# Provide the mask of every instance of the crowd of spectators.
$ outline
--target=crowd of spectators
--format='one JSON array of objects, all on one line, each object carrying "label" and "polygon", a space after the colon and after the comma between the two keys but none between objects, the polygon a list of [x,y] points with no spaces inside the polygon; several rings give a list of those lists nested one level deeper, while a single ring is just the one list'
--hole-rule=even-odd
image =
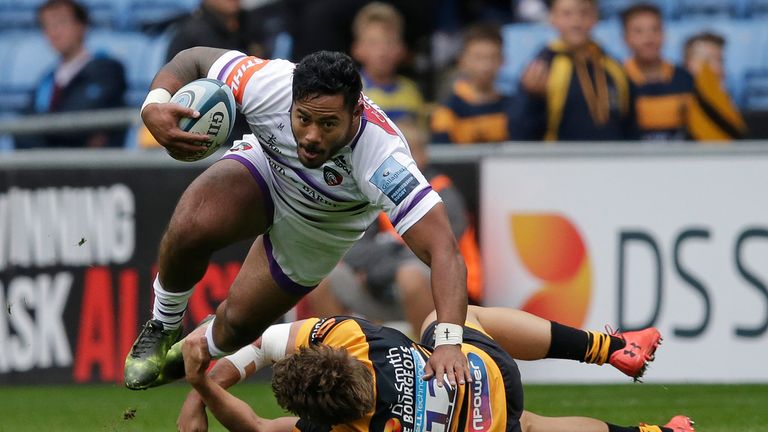
[{"label": "crowd of spectators", "polygon": [[[337,1],[272,0],[259,2],[255,8],[246,0],[202,0],[197,10],[170,23],[171,38],[166,53],[168,60],[185,48],[201,45],[240,50],[255,56],[269,57],[275,49],[271,43],[278,29],[291,31],[294,59],[315,49],[345,50],[359,63],[366,94],[395,120],[409,119],[430,126],[434,144],[464,144],[531,141],[727,140],[746,136],[745,122],[725,89],[724,36],[709,32],[696,33],[685,42],[684,64],[676,65],[663,59],[664,23],[662,11],[652,3],[635,2],[621,14],[622,33],[631,56],[622,63],[608,54],[594,39],[591,32],[598,21],[598,0],[528,0],[515,2],[486,0],[428,0],[423,2],[351,0]],[[59,64],[40,80],[28,113],[62,112],[120,106],[126,85],[123,67],[104,53],[89,52],[82,42],[88,26],[88,11],[75,0],[49,0],[38,9],[38,24],[52,47],[60,56]],[[503,64],[504,41],[499,26],[529,20],[547,20],[558,35],[529,62],[513,95],[503,94],[495,85]],[[122,146],[123,133],[96,133],[17,139],[16,148]],[[152,138],[141,130],[138,135],[139,147],[152,146]],[[247,132],[247,125],[241,120],[235,132]]]}]

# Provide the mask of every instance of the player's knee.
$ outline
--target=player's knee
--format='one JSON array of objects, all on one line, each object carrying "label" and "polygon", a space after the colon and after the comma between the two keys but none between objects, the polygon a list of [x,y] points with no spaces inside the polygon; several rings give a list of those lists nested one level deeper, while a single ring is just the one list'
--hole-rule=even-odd
[{"label": "player's knee", "polygon": [[523,411],[523,412],[519,420],[520,422],[522,432],[535,432],[537,429],[536,424],[537,426],[537,420],[538,416],[528,411]]},{"label": "player's knee", "polygon": [[163,237],[161,247],[169,251],[180,251],[189,252],[208,250],[215,247],[216,239],[216,233],[212,230],[210,225],[193,214],[193,212],[183,209],[181,210],[177,209]]},{"label": "player's knee", "polygon": [[229,344],[239,347],[251,342],[255,339],[265,330],[266,326],[253,320],[252,313],[248,313],[244,308],[239,308],[228,304],[221,315],[227,328],[230,337]]},{"label": "player's knee", "polygon": [[437,317],[436,311],[433,310],[431,313],[429,313],[422,324],[420,331],[420,334],[423,334],[426,329],[432,322],[436,321]]}]

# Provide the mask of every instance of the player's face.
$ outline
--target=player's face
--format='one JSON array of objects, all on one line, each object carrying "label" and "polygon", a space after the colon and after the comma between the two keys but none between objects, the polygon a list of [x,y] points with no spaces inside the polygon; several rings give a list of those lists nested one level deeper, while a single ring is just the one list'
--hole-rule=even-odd
[{"label": "player's face", "polygon": [[361,113],[361,108],[356,108],[351,112],[344,104],[343,95],[318,95],[304,100],[294,101],[291,110],[291,121],[292,131],[298,145],[297,151],[300,162],[306,167],[311,168],[319,167],[333,156],[343,147],[350,142],[357,130]]},{"label": "player's face", "polygon": [[655,62],[661,59],[661,49],[663,42],[663,30],[661,21],[658,16],[652,13],[639,13],[629,19],[626,25],[625,36],[625,40],[634,57],[639,61],[644,62]]},{"label": "player's face", "polygon": [[85,31],[85,27],[82,23],[78,22],[72,10],[68,7],[64,5],[60,5],[44,9],[40,15],[40,24],[45,35],[52,47],[67,60],[80,51],[84,37]]},{"label": "player's face", "polygon": [[460,59],[460,67],[463,74],[470,80],[480,87],[488,87],[493,85],[496,75],[502,64],[502,60],[501,47],[496,43],[486,40],[476,40],[467,44]]},{"label": "player's face", "polygon": [[561,38],[566,45],[572,48],[584,46],[590,39],[591,31],[597,20],[597,13],[592,3],[586,0],[556,0],[553,5],[550,16],[551,23],[556,28],[559,33]]}]

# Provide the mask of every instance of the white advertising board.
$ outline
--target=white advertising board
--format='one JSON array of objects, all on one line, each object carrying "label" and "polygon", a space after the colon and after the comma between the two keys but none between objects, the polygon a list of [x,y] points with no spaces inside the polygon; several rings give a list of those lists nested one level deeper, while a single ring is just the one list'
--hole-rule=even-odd
[{"label": "white advertising board", "polygon": [[[515,306],[580,328],[600,330],[607,324],[623,330],[653,325],[661,331],[665,340],[646,376],[648,382],[768,382],[768,194],[768,157],[764,155],[679,155],[663,156],[643,155],[635,156],[486,158],[481,167],[481,243],[486,272],[486,305]],[[626,382],[627,377],[610,367],[600,367],[561,360],[547,360],[540,362],[519,362],[524,382]]]}]

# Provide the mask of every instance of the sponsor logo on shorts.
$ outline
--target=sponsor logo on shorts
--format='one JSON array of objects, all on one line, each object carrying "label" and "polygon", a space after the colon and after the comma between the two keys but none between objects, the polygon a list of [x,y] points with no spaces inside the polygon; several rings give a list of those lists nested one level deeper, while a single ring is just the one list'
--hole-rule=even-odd
[{"label": "sponsor logo on shorts", "polygon": [[245,142],[241,142],[233,146],[233,147],[229,150],[233,152],[240,151],[244,151],[249,150],[253,148],[251,144]]},{"label": "sponsor logo on shorts", "polygon": [[467,356],[469,363],[472,382],[467,384],[468,390],[470,394],[469,398],[471,402],[470,407],[470,418],[468,431],[475,432],[481,432],[490,430],[492,423],[492,416],[489,385],[489,379],[486,365],[482,358],[474,353],[469,353]]},{"label": "sponsor logo on shorts", "polygon": [[332,168],[325,166],[323,169],[323,177],[326,183],[330,186],[336,186],[341,184],[343,180],[343,176],[338,172]]},{"label": "sponsor logo on shorts", "polygon": [[399,204],[415,189],[419,182],[407,168],[398,162],[390,155],[377,169],[369,181],[386,195],[397,205]]}]

